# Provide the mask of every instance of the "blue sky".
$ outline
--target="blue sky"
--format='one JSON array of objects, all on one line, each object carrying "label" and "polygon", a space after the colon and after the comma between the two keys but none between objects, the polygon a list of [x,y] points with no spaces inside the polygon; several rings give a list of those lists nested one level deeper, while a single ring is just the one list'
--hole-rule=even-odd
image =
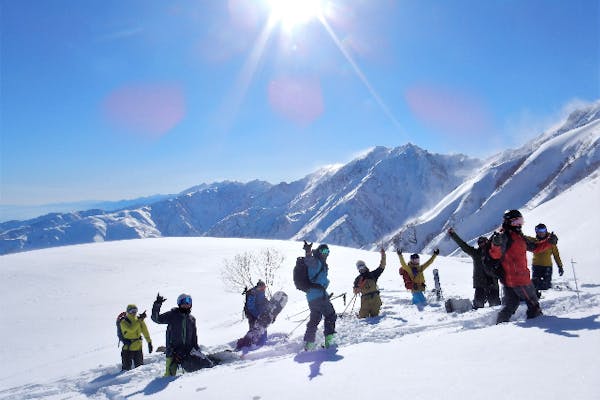
[{"label": "blue sky", "polygon": [[600,2],[595,0],[547,1],[459,1],[323,0],[317,5],[318,16],[296,21],[268,0],[128,1],[19,1],[1,1],[1,34],[1,162],[0,203],[25,205],[93,199],[115,200],[161,193],[174,193],[203,182],[262,179],[275,183],[298,179],[323,165],[346,162],[376,144],[391,147],[411,142],[430,151],[484,157],[504,148],[517,146],[554,123],[570,104],[600,99]]}]

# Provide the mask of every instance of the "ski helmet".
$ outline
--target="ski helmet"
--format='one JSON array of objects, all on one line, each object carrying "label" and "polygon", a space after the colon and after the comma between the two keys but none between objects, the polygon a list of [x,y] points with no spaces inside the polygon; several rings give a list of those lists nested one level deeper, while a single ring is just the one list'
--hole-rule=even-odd
[{"label": "ski helmet", "polygon": [[190,295],[183,293],[179,295],[177,299],[177,305],[181,307],[182,305],[191,307],[192,305],[192,299]]},{"label": "ski helmet", "polygon": [[327,244],[322,244],[318,246],[317,251],[318,254],[323,256],[326,257],[329,255],[329,251],[330,252],[328,247]]},{"label": "ski helmet", "polygon": [[536,224],[535,229],[536,233],[545,233],[547,232],[547,228],[545,224],[541,223],[537,225]]},{"label": "ski helmet", "polygon": [[411,261],[414,260],[416,260],[418,263],[419,258],[420,258],[419,254],[415,253],[410,256]]},{"label": "ski helmet", "polygon": [[480,236],[477,241],[478,245],[482,246],[483,245],[488,241],[487,237],[483,236]]},{"label": "ski helmet", "polygon": [[266,287],[266,286],[265,282],[259,279],[256,285],[258,287]]},{"label": "ski helmet", "polygon": [[368,270],[368,269],[365,262],[362,260],[358,260],[356,263],[356,267],[359,272],[365,271]]},{"label": "ski helmet", "polygon": [[520,211],[519,211],[515,209],[511,210],[506,210],[503,216],[504,224],[509,225],[507,226],[515,228],[519,228],[523,225],[524,221],[523,217]]}]

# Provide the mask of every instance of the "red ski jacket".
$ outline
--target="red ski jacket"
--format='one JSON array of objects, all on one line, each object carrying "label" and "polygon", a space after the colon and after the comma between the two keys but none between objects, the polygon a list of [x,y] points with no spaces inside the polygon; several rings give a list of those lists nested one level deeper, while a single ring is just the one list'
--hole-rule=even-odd
[{"label": "red ski jacket", "polygon": [[537,242],[528,240],[523,235],[511,230],[507,231],[501,230],[499,234],[502,236],[502,241],[503,245],[496,245],[492,243],[490,247],[489,254],[491,258],[500,260],[505,274],[504,281],[505,286],[512,287],[523,286],[531,284],[530,271],[527,266],[527,262],[526,251],[531,251],[537,253],[553,247],[547,240]]}]

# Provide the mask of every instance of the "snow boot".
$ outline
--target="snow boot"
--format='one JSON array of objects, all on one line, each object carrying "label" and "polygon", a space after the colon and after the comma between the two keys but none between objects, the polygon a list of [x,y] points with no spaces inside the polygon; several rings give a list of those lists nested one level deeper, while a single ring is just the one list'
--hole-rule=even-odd
[{"label": "snow boot", "polygon": [[336,346],[335,335],[333,334],[328,334],[330,335],[326,335],[325,340],[324,346],[325,348],[329,348],[335,346]]}]

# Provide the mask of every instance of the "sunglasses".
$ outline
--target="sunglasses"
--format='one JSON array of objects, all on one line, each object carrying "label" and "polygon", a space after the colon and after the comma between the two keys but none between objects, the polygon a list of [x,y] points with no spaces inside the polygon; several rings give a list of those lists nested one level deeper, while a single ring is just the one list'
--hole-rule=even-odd
[{"label": "sunglasses", "polygon": [[132,308],[128,310],[127,309],[127,313],[132,314],[136,314],[138,311],[138,309],[136,308]]},{"label": "sunglasses", "polygon": [[519,217],[510,220],[510,225],[513,226],[522,226],[524,222],[524,221],[523,217]]}]

